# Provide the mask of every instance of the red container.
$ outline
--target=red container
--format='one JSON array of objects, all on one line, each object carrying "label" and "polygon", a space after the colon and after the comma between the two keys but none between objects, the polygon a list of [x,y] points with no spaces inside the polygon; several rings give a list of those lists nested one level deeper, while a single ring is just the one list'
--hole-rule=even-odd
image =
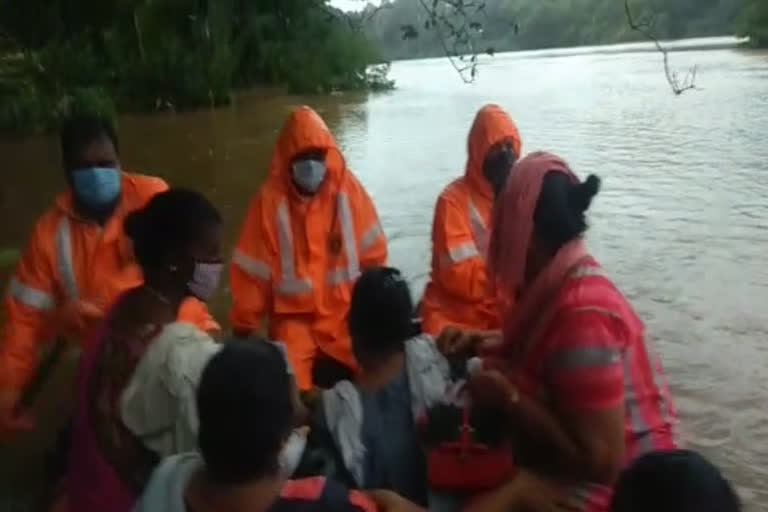
[{"label": "red container", "polygon": [[437,490],[471,494],[495,488],[512,478],[517,472],[509,446],[491,447],[472,439],[472,429],[469,419],[469,407],[464,407],[459,440],[441,444],[427,453],[427,462],[428,480],[431,487]]}]

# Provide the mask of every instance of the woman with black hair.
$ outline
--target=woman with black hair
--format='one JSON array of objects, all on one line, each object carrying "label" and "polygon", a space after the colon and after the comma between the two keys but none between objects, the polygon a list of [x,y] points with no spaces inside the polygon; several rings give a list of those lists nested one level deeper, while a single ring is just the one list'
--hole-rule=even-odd
[{"label": "woman with black hair", "polygon": [[582,237],[587,228],[585,214],[599,189],[600,180],[592,174],[582,183],[563,160],[549,153],[536,152],[516,164],[498,202],[489,249],[489,268],[497,291],[507,299],[501,303],[515,303],[514,310],[503,312],[503,330],[497,335],[469,335],[447,331],[438,342],[443,353],[479,353],[483,358],[483,371],[473,376],[469,384],[475,401],[502,409],[513,425],[519,464],[539,469],[546,477],[566,483],[563,499],[570,507],[591,512],[608,510],[612,486],[622,468],[636,457],[653,450],[669,450],[678,447],[677,416],[662,370],[660,359],[653,351],[641,320],[587,249]]},{"label": "woman with black hair", "polygon": [[205,197],[194,191],[178,188],[156,195],[147,206],[126,218],[125,228],[144,276],[144,283],[121,296],[108,314],[83,362],[78,381],[78,406],[75,417],[70,465],[69,490],[72,510],[128,512],[161,456],[188,450],[196,445],[197,415],[194,403],[194,391],[204,364],[219,347],[209,335],[192,324],[177,321],[187,304],[209,300],[217,289],[223,265],[220,253],[222,220],[217,210]]}]

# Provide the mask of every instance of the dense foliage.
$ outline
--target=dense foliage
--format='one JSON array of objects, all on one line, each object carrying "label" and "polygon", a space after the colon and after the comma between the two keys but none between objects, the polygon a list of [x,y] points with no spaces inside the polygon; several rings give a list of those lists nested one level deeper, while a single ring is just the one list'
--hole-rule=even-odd
[{"label": "dense foliage", "polygon": [[768,0],[743,0],[744,6],[740,14],[738,23],[739,35],[746,36],[750,38],[751,45],[757,47],[768,47]]},{"label": "dense foliage", "polygon": [[[393,0],[367,20],[366,32],[379,46],[386,57],[392,59],[414,57],[438,56],[445,53],[445,35],[464,22],[462,18],[468,17],[471,21],[466,26],[473,30],[469,43],[462,37],[454,37],[447,49],[459,53],[492,49],[496,51],[613,43],[643,38],[628,25],[623,0],[460,0],[456,2],[434,2],[430,0]],[[652,21],[655,38],[668,39],[729,34],[734,32],[734,24],[743,0],[631,0],[630,5],[639,18]],[[768,0],[744,0],[753,4],[768,5]],[[435,24],[434,12],[447,21]],[[458,12],[454,5],[462,5],[462,12]],[[433,4],[437,10],[430,13]]]},{"label": "dense foliage", "polygon": [[330,6],[330,0],[0,0],[0,132],[17,133],[51,126],[72,109],[104,111],[178,109],[227,103],[235,89],[262,85],[281,85],[296,93],[392,87],[384,67],[371,71],[369,64],[383,60],[444,55],[470,55],[469,69],[474,76],[474,56],[482,52],[610,43],[649,37],[665,39],[738,33],[749,36],[753,45],[768,46],[768,0],[629,0],[632,12],[650,31],[638,32],[627,23],[624,0],[383,0],[356,14],[344,14]]},{"label": "dense foliage", "polygon": [[388,85],[380,79],[372,84],[366,67],[378,57],[363,35],[324,0],[0,0],[0,129],[12,131],[55,121],[63,113],[80,104],[96,109],[111,109],[109,97],[113,97],[121,109],[173,109],[227,103],[234,88],[258,85],[282,85],[296,92],[325,92],[341,89],[357,89]]}]

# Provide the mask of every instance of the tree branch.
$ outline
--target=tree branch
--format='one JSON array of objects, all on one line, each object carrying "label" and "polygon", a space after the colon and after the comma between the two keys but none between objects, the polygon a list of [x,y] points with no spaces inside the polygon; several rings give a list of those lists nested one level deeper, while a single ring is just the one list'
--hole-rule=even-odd
[{"label": "tree branch", "polygon": [[[485,0],[417,0],[427,17],[424,30],[433,30],[444,54],[454,69],[465,83],[472,83],[477,75],[478,55],[474,38],[483,33],[483,24],[474,17],[481,15],[487,20]],[[629,27],[654,45],[657,51],[662,55],[665,77],[674,95],[680,95],[686,91],[697,89],[696,81],[697,67],[690,68],[682,78],[670,65],[669,50],[663,46],[654,33],[656,17],[654,13],[639,19],[634,16],[630,4],[630,0],[624,0],[624,9]],[[367,9],[358,16],[347,13],[341,13],[353,29],[361,27],[382,9],[393,6],[391,2],[380,2],[376,7]],[[417,37],[419,31],[411,24],[402,26],[404,39]],[[325,0],[317,0],[332,16],[339,17],[339,11],[328,6]],[[484,52],[493,55],[494,50],[490,48]]]},{"label": "tree branch", "polygon": [[697,68],[694,66],[688,70],[682,81],[680,79],[678,73],[670,68],[669,59],[669,50],[664,47],[653,33],[654,18],[640,20],[636,20],[633,15],[629,4],[629,0],[624,0],[624,4],[627,21],[631,29],[639,33],[654,44],[656,48],[663,56],[663,62],[666,79],[672,90],[675,95],[681,95],[683,92],[696,89],[695,83]]},{"label": "tree branch", "polygon": [[[469,17],[464,10],[469,7],[474,7],[479,11],[485,5],[483,1],[446,0],[432,1],[432,6],[428,5],[427,0],[419,0],[420,4],[429,18],[430,25],[435,31],[444,53],[453,67],[465,83],[473,83],[477,73],[477,53],[473,48]],[[437,8],[441,2],[456,11],[463,21],[458,29],[446,15],[438,13]],[[449,37],[453,39],[452,48],[449,48],[447,41]],[[463,44],[469,52],[465,53],[460,50]],[[444,33],[444,28],[450,32],[447,37]],[[465,62],[469,54],[469,63]]]}]

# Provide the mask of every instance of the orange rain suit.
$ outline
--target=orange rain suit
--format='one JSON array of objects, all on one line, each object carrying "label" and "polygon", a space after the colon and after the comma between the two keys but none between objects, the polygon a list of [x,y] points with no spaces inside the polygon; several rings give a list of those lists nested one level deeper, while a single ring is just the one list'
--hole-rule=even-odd
[{"label": "orange rain suit", "polygon": [[515,156],[520,156],[521,141],[517,128],[506,112],[496,105],[486,105],[477,113],[468,137],[468,159],[464,176],[455,180],[443,190],[436,204],[432,232],[432,248],[431,277],[424,294],[422,306],[423,330],[436,337],[447,327],[481,330],[500,328],[500,321],[496,298],[487,280],[485,260],[494,198],[492,188],[483,173],[483,163],[490,149],[496,144],[504,140],[512,141]]},{"label": "orange rain suit", "polygon": [[[231,320],[236,332],[250,332],[262,329],[268,316],[269,337],[284,342],[300,390],[309,390],[312,386],[312,370],[315,359],[321,353],[353,369],[357,368],[346,324],[352,288],[361,268],[386,264],[387,244],[373,203],[363,187],[348,168],[329,130],[318,114],[308,107],[301,107],[291,113],[280,133],[271,162],[267,179],[250,204],[245,223],[234,253],[230,276],[233,301]],[[309,150],[326,150],[327,175],[318,192],[312,197],[301,196],[291,180],[291,165],[294,157]]]},{"label": "orange rain suit", "polygon": [[[121,198],[116,210],[104,226],[83,219],[74,212],[71,190],[61,194],[50,209],[39,219],[9,285],[5,301],[5,324],[0,342],[0,396],[5,396],[5,404],[18,398],[35,375],[41,354],[51,347],[54,340],[62,336],[85,343],[87,330],[95,325],[116,298],[122,293],[142,283],[141,271],[135,261],[130,240],[124,235],[123,222],[127,214],[144,206],[152,196],[169,188],[163,180],[153,177],[124,173],[122,179]],[[207,331],[218,330],[220,326],[210,317],[206,305],[195,299],[186,299],[180,310],[178,318],[194,324]]]}]

